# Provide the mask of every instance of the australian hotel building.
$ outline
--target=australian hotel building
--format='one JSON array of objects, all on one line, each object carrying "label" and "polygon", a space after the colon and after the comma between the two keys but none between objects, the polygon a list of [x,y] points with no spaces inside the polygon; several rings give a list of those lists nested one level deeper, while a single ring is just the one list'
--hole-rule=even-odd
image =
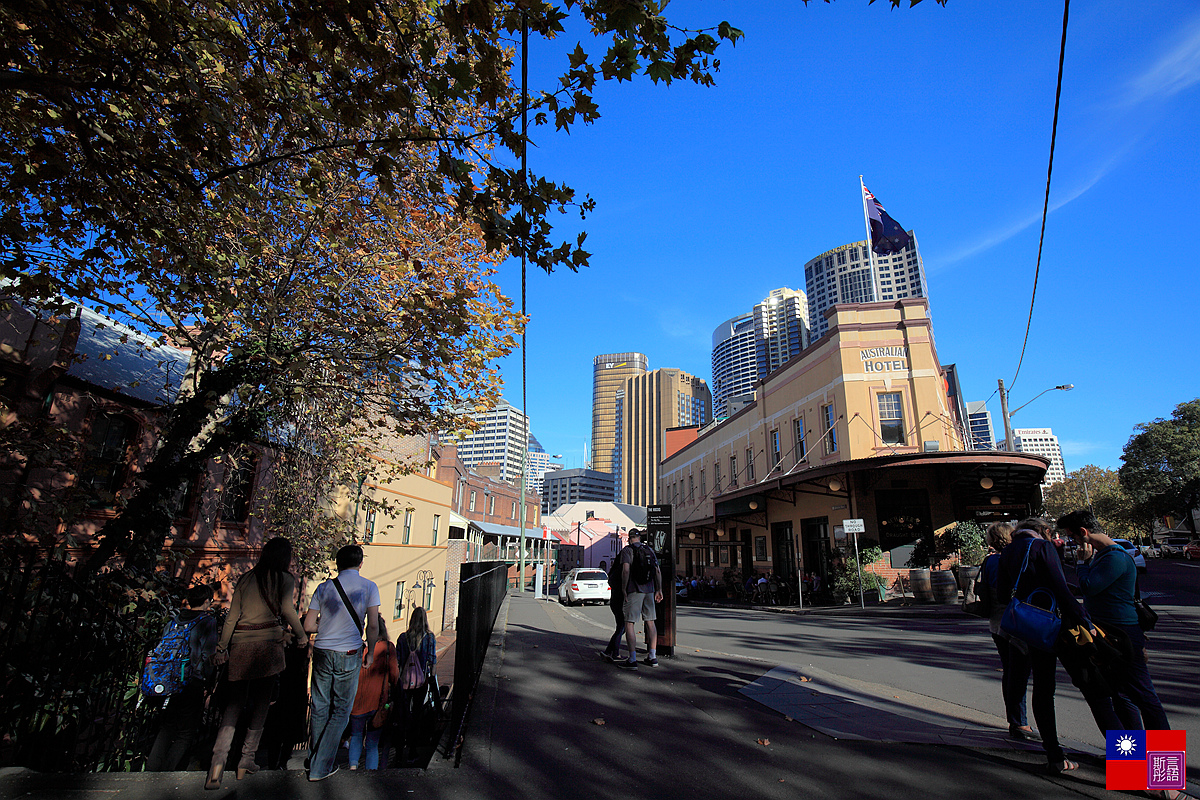
[{"label": "australian hotel building", "polygon": [[826,311],[829,333],[757,384],[755,401],[728,418],[689,433],[694,439],[661,462],[658,501],[674,506],[678,573],[722,576],[725,569],[768,571],[792,580],[798,571],[826,575],[838,554],[853,553],[853,541],[843,533],[843,520],[864,520],[858,544],[877,544],[885,551],[885,567],[903,568],[911,545],[919,537],[945,529],[960,520],[989,521],[1023,516],[1040,502],[1039,485],[1048,466],[1047,459],[1024,453],[964,450],[962,430],[935,347],[925,298],[834,306]]}]

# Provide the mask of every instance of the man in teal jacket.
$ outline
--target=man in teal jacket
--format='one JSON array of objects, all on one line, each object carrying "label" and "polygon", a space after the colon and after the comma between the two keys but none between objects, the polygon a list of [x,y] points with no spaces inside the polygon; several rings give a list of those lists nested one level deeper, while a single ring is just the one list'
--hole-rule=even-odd
[{"label": "man in teal jacket", "polygon": [[1089,510],[1079,510],[1058,518],[1057,527],[1069,533],[1079,546],[1076,569],[1079,585],[1084,597],[1084,605],[1092,620],[1106,630],[1118,629],[1128,637],[1132,651],[1113,675],[1115,686],[1114,707],[1125,725],[1140,720],[1140,727],[1150,730],[1169,730],[1169,724],[1148,672],[1145,635],[1138,625],[1134,599],[1137,595],[1137,574],[1133,560],[1123,548],[1103,533],[1094,515]]}]

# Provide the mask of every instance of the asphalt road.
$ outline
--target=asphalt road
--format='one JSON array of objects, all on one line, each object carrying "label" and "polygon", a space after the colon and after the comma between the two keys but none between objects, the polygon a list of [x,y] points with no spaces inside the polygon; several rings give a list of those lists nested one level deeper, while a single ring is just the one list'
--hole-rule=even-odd
[{"label": "asphalt road", "polygon": [[[677,654],[682,657],[697,649],[752,658],[764,661],[764,672],[778,665],[812,666],[840,676],[882,687],[891,687],[1003,718],[998,659],[985,621],[947,611],[947,615],[907,614],[903,608],[885,615],[859,616],[846,611],[793,615],[751,610],[680,607],[678,611]],[[1151,673],[1173,728],[1200,731],[1200,710],[1196,677],[1200,672],[1200,563],[1175,560],[1152,560],[1140,583],[1143,594],[1160,615],[1158,628],[1150,635]],[[1103,748],[1105,744],[1081,696],[1061,670],[1056,705],[1060,736]],[[571,610],[611,632],[612,616],[607,607],[585,607]]]}]

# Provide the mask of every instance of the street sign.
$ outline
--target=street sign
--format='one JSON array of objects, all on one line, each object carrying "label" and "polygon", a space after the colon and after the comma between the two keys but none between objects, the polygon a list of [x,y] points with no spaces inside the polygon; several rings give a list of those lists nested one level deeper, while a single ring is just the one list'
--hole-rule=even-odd
[{"label": "street sign", "polygon": [[858,534],[865,533],[864,519],[846,519],[841,523],[846,534]]}]

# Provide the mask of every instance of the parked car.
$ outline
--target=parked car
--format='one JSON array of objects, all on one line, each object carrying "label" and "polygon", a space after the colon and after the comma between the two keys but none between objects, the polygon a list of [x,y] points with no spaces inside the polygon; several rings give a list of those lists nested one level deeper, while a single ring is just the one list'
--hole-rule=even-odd
[{"label": "parked car", "polygon": [[1146,563],[1145,558],[1136,545],[1125,539],[1114,539],[1113,541],[1127,552],[1133,560],[1136,568],[1139,573],[1144,573],[1146,570]]},{"label": "parked car", "polygon": [[1190,561],[1194,559],[1200,559],[1200,540],[1191,540],[1183,549],[1184,558]]},{"label": "parked car", "polygon": [[1165,558],[1168,557],[1179,557],[1183,555],[1183,550],[1190,541],[1188,537],[1171,537],[1163,541],[1160,548],[1161,556]]},{"label": "parked car", "polygon": [[609,602],[611,595],[611,589],[608,584],[608,576],[604,571],[593,568],[576,568],[567,573],[559,583],[558,592],[559,602],[566,605],[586,604],[590,602],[605,604]]}]

